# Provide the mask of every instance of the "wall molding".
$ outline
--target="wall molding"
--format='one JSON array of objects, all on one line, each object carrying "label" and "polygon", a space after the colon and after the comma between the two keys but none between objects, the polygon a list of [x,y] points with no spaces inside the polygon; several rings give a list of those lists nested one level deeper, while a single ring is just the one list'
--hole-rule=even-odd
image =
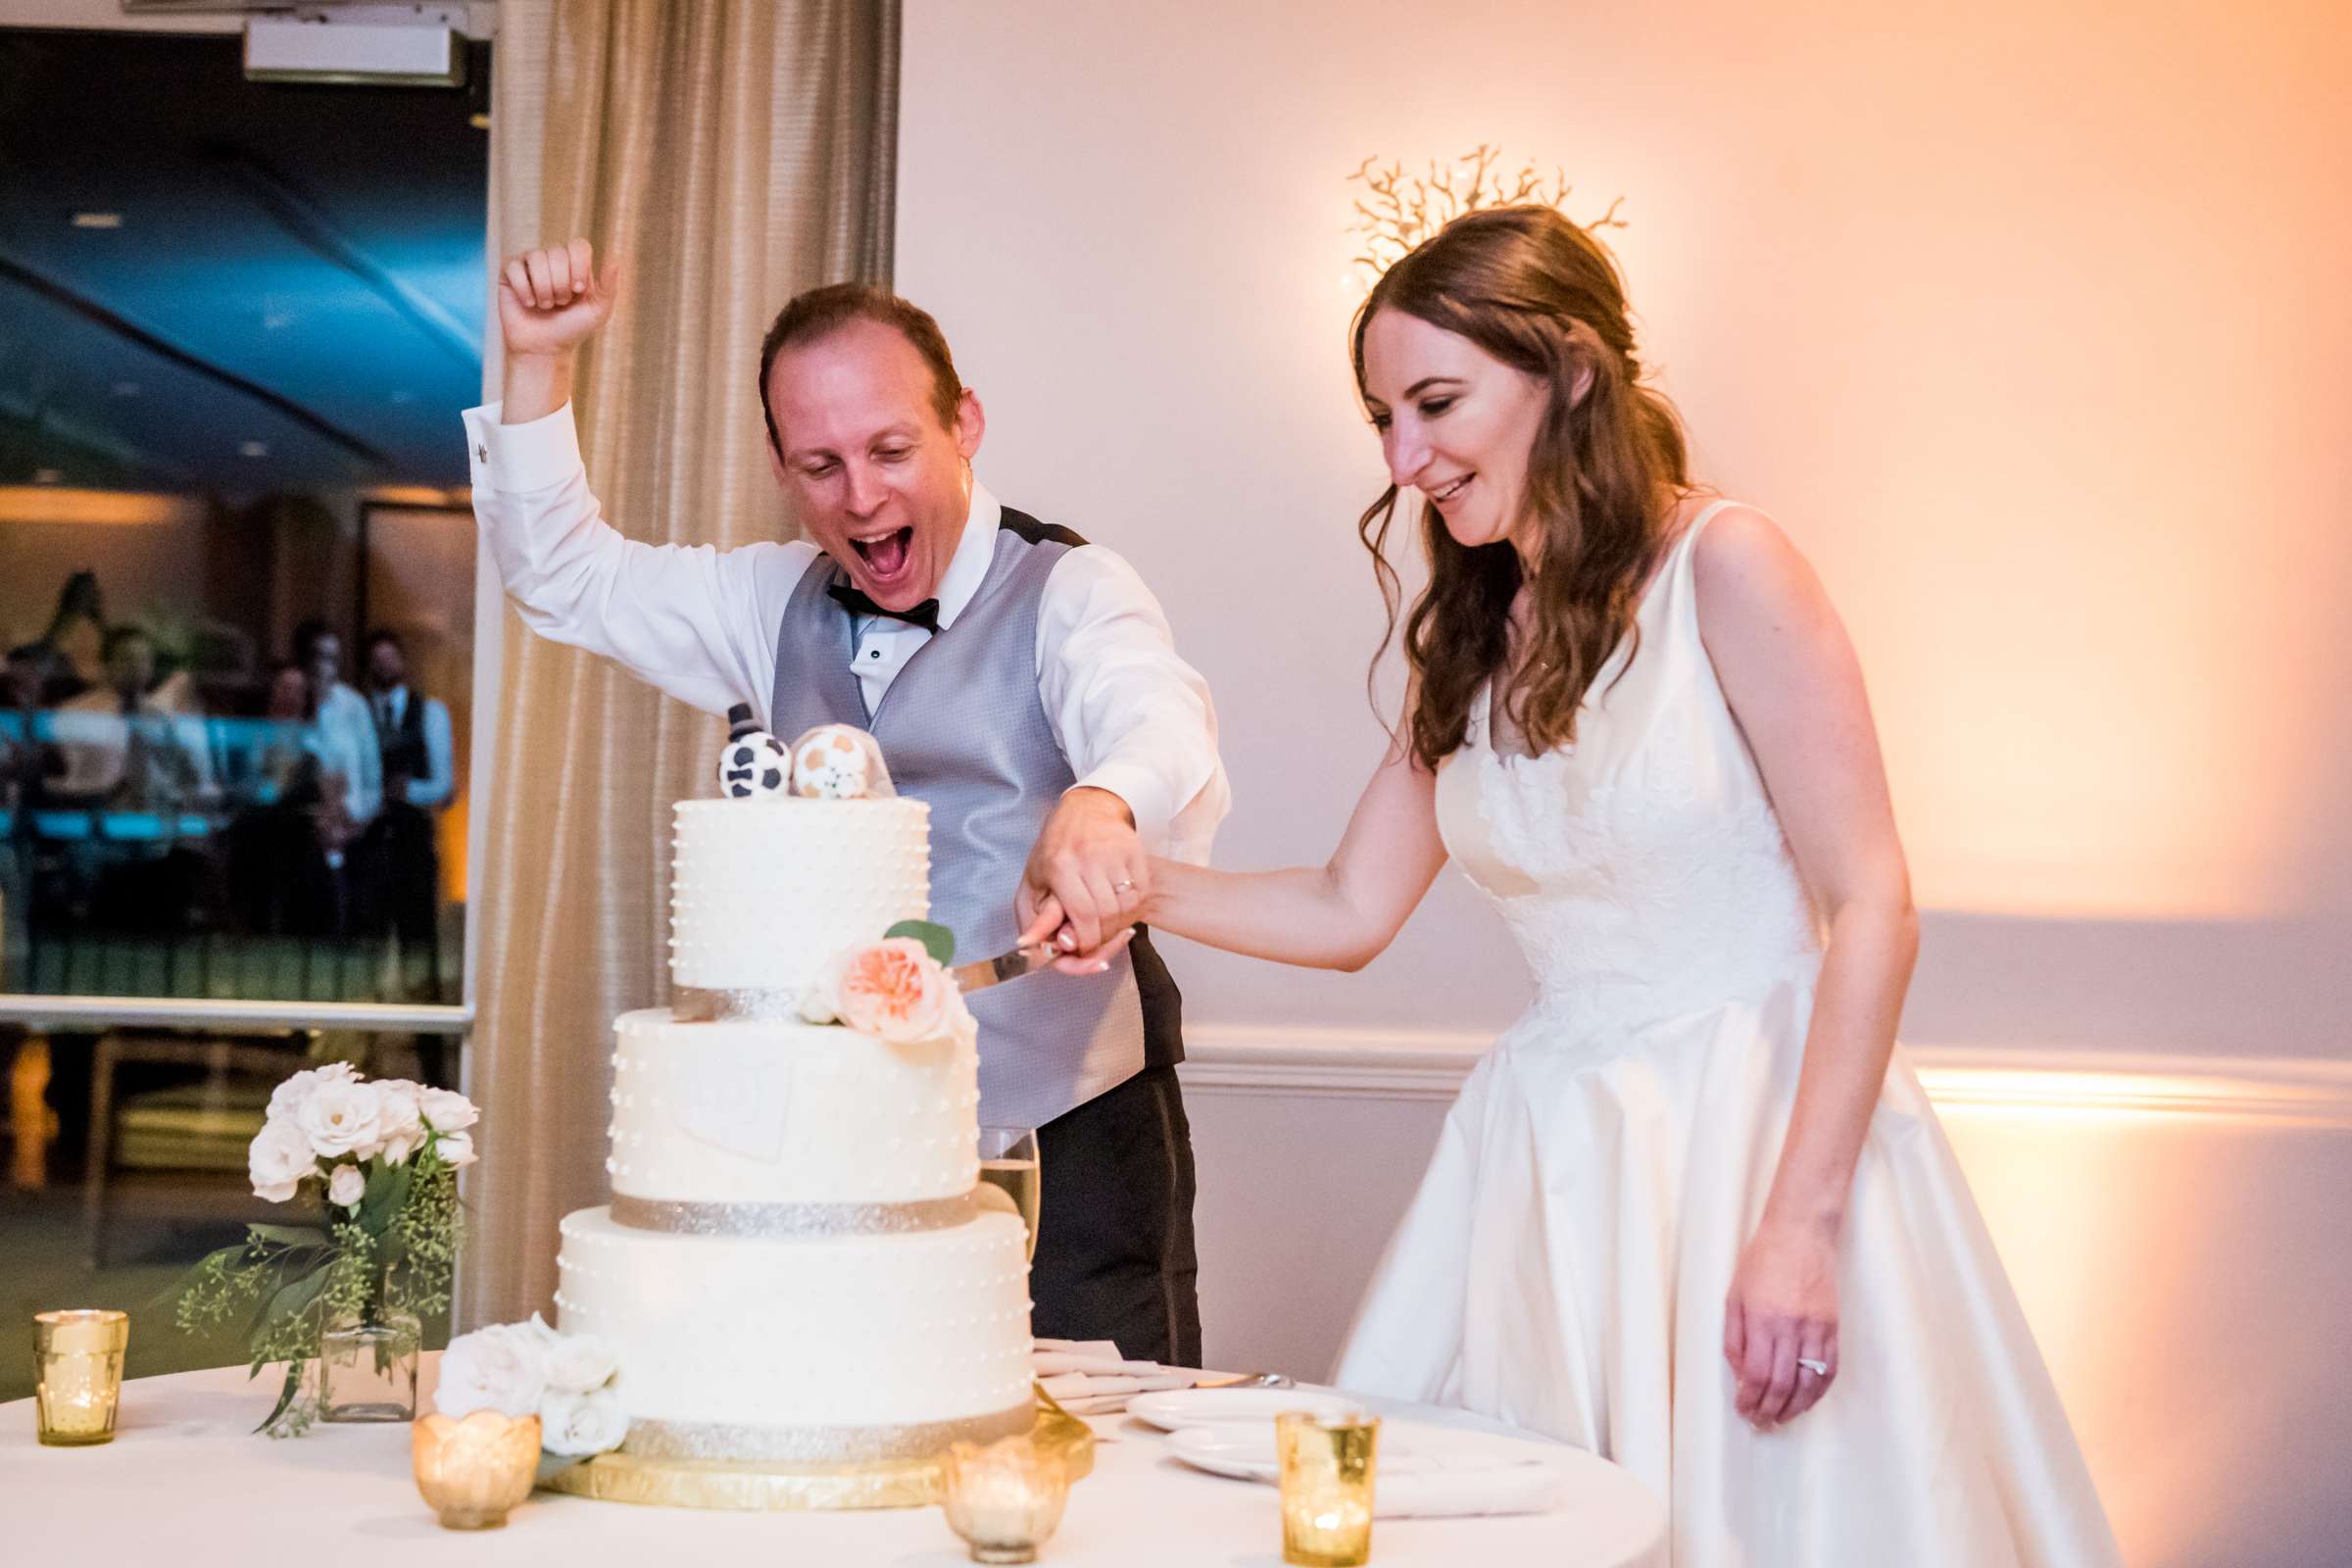
[{"label": "wall molding", "polygon": [[[2327,1058],[2238,1057],[2212,1054],[2129,1054],[2046,1048],[1943,1047],[1906,1044],[1903,1052],[1939,1108],[2032,1115],[2167,1117],[2352,1131],[2352,1063]],[[1188,1028],[1182,1080],[1189,1095],[1259,1095],[1447,1102],[1492,1042],[1488,1035],[1457,1032],[1201,1024]]]}]

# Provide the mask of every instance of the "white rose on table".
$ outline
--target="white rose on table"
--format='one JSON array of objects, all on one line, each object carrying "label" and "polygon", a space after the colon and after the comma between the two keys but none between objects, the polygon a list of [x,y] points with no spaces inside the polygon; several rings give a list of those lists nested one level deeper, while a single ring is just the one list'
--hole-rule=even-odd
[{"label": "white rose on table", "polygon": [[357,1206],[365,1195],[368,1180],[361,1166],[349,1162],[335,1165],[328,1182],[327,1194],[329,1202],[336,1206],[348,1208]]},{"label": "white rose on table", "polygon": [[378,1125],[379,1154],[390,1163],[405,1163],[424,1139],[425,1129],[420,1112],[421,1086],[407,1080],[381,1080],[375,1085],[379,1096]]},{"label": "white rose on table", "polygon": [[348,1062],[335,1061],[319,1067],[298,1072],[281,1083],[273,1092],[267,1109],[269,1119],[293,1118],[314,1092],[328,1083],[347,1083],[357,1080],[357,1070]]},{"label": "white rose on table", "polygon": [[544,1358],[547,1387],[551,1395],[585,1395],[603,1387],[612,1377],[616,1367],[616,1353],[611,1343],[596,1335],[555,1333],[546,1341]]},{"label": "white rose on table", "polygon": [[548,1393],[539,1407],[543,1451],[564,1457],[587,1457],[617,1447],[626,1436],[629,1421],[617,1398],[610,1390],[600,1390],[585,1394]]},{"label": "white rose on table", "polygon": [[270,1117],[249,1147],[249,1172],[256,1197],[278,1203],[292,1200],[302,1180],[317,1173],[317,1156],[310,1136],[292,1118]]},{"label": "white rose on table", "polygon": [[494,1409],[517,1419],[538,1413],[546,1392],[545,1350],[538,1338],[522,1325],[494,1325],[454,1339],[442,1356],[436,1405],[440,1412],[458,1419],[480,1409]]},{"label": "white rose on table", "polygon": [[308,1135],[318,1157],[333,1160],[350,1153],[365,1159],[376,1152],[381,1100],[377,1086],[364,1082],[336,1080],[320,1084],[302,1102],[294,1120]]},{"label": "white rose on table", "polygon": [[479,1109],[467,1099],[458,1092],[437,1088],[421,1088],[418,1092],[419,1110],[423,1121],[436,1133],[445,1134],[462,1131],[474,1125],[479,1119]]},{"label": "white rose on table", "polygon": [[454,1169],[472,1163],[477,1157],[469,1133],[461,1132],[440,1136],[435,1145],[436,1153],[444,1164]]}]

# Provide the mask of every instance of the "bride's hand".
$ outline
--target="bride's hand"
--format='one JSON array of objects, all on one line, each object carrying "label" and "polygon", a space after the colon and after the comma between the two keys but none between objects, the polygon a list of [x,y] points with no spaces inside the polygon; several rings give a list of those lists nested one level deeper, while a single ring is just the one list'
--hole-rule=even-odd
[{"label": "bride's hand", "polygon": [[1791,1421],[1818,1402],[1838,1374],[1838,1250],[1836,1240],[1811,1229],[1766,1221],[1742,1251],[1727,1300],[1723,1350],[1737,1381],[1736,1409],[1761,1431]]}]

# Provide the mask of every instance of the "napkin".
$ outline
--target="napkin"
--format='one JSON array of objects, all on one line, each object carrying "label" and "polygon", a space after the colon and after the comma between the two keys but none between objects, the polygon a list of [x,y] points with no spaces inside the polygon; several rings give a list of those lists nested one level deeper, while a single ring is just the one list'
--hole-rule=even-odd
[{"label": "napkin", "polygon": [[1543,1513],[1558,1506],[1565,1479],[1563,1467],[1539,1459],[1511,1460],[1467,1455],[1436,1458],[1432,1467],[1399,1474],[1377,1474],[1374,1489],[1374,1516],[1381,1518],[1423,1518]]},{"label": "napkin", "polygon": [[1229,1378],[1233,1375],[1124,1358],[1112,1341],[1036,1340],[1034,1357],[1037,1380],[1054,1399],[1074,1415],[1096,1415],[1123,1410],[1132,1396],[1186,1388]]}]

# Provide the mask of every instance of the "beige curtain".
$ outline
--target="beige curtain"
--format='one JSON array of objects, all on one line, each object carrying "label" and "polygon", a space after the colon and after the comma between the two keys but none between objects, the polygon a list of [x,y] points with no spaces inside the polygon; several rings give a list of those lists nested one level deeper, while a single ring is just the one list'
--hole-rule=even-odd
[{"label": "beige curtain", "polygon": [[[503,0],[494,51],[492,236],[500,253],[586,234],[602,256],[625,252],[631,270],[616,315],[582,357],[574,400],[590,480],[611,521],[638,540],[726,547],[790,531],[764,459],[756,378],[760,342],[772,316],[798,289],[847,277],[888,280],[892,240],[899,6],[867,0]],[[485,1113],[466,1192],[471,1227],[461,1277],[459,1327],[515,1319],[551,1305],[562,1214],[605,1200],[612,1017],[664,1000],[669,805],[700,790],[724,729],[606,662],[533,637],[508,611],[493,788],[481,815],[486,859],[471,917],[480,922],[469,1086]]]}]

